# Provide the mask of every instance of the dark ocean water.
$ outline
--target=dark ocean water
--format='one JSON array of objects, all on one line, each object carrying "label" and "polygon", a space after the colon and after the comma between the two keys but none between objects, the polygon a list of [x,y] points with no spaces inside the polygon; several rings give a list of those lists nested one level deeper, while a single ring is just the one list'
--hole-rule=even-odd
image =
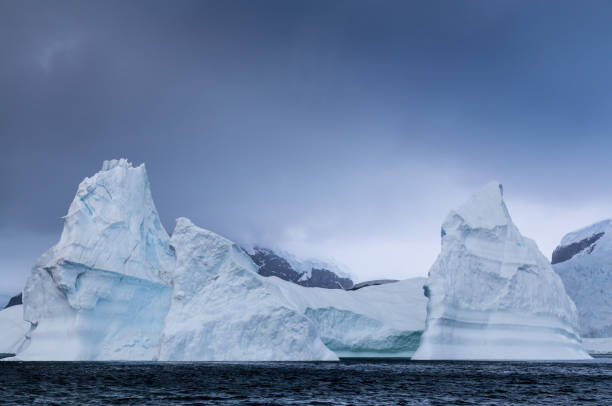
[{"label": "dark ocean water", "polygon": [[131,363],[109,362],[48,362],[44,363],[0,362],[0,404],[138,404],[266,404],[345,405],[355,404],[374,405],[450,405],[493,405],[516,404],[543,405],[612,404],[612,363],[608,360],[596,360],[586,363],[476,362],[419,362],[384,360],[352,360],[339,362],[269,363]]}]

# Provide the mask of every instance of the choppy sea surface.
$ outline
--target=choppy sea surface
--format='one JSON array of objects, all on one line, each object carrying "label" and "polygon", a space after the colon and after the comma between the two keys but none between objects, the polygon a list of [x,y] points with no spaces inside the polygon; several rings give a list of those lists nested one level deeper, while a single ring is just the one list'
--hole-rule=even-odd
[{"label": "choppy sea surface", "polygon": [[339,362],[208,363],[73,362],[0,362],[0,403],[4,405],[41,404],[85,404],[106,405],[110,404],[157,405],[177,404],[314,405],[490,405],[520,404],[541,405],[612,404],[612,364],[610,359],[597,359],[589,362],[569,363],[547,362],[420,362],[404,360],[346,360]]}]

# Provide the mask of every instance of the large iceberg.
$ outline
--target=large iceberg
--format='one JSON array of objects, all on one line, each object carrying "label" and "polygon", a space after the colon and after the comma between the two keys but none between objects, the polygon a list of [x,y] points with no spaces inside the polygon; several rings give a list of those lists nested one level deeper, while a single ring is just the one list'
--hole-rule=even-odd
[{"label": "large iceberg", "polygon": [[319,288],[306,288],[274,277],[269,279],[274,280],[287,298],[314,323],[324,343],[340,357],[411,357],[418,346],[424,329],[427,299],[423,295],[424,278],[413,278],[393,283],[375,286],[369,286],[353,291]]},{"label": "large iceberg", "polygon": [[171,240],[162,226],[152,198],[144,165],[134,167],[125,159],[104,162],[102,170],[92,177],[82,181],[65,219],[60,241],[39,258],[32,270],[23,293],[23,306],[13,306],[0,314],[12,320],[23,310],[24,324],[13,323],[9,335],[1,333],[7,344],[5,350],[24,360],[333,360],[338,357],[322,343],[316,327],[271,279],[258,275],[256,266],[244,251],[229,240],[195,226],[186,219],[179,219]]},{"label": "large iceberg", "polygon": [[576,304],[578,310],[580,333],[585,341],[585,345],[592,353],[612,353],[612,297],[610,293],[612,289],[612,220],[605,220],[568,234],[564,236],[560,244],[554,251],[552,257],[553,267],[563,280],[568,294]]},{"label": "large iceberg", "polygon": [[575,305],[567,295],[561,280],[533,241],[522,236],[512,221],[503,199],[502,185],[493,181],[473,196],[456,211],[451,211],[444,222],[441,230],[442,242],[441,253],[430,270],[425,292],[428,297],[426,329],[413,359],[548,359],[565,360],[590,358],[583,349],[577,329],[577,317]]},{"label": "large iceberg", "polygon": [[24,317],[31,325],[24,348],[19,355],[20,359],[50,360],[153,359],[157,354],[159,337],[163,328],[163,321],[170,305],[171,287],[171,276],[174,266],[174,254],[170,248],[168,235],[162,226],[152,198],[144,164],[134,168],[126,159],[104,162],[102,170],[95,175],[82,181],[66,216],[60,241],[40,258],[34,266],[23,291]]},{"label": "large iceberg", "polygon": [[234,243],[212,232],[195,226],[187,218],[180,218],[172,235],[171,246],[175,249],[177,261],[173,281],[173,294],[170,309],[166,318],[159,356],[159,360],[212,360],[216,361],[285,360],[337,360],[336,356],[323,344],[313,323],[293,306],[285,297],[275,282],[285,282],[275,278],[266,278],[257,273],[258,268],[244,251]]}]

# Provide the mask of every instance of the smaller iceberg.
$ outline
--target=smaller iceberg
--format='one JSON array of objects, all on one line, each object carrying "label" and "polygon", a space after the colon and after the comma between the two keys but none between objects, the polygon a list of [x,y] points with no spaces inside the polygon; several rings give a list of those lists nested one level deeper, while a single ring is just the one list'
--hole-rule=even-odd
[{"label": "smaller iceberg", "polygon": [[532,240],[523,237],[512,221],[503,199],[502,185],[493,181],[477,193],[456,211],[451,211],[441,227],[442,243],[441,253],[430,270],[425,292],[428,297],[426,329],[413,359],[466,359],[569,360],[590,358],[582,346],[577,327],[578,321],[575,305],[566,293],[563,283]]}]

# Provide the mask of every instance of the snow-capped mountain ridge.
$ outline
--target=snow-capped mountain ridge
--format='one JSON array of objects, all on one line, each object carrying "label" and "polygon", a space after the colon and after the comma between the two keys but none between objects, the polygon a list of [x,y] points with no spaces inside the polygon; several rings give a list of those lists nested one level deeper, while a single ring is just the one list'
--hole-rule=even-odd
[{"label": "snow-capped mountain ridge", "polygon": [[260,274],[264,276],[275,276],[302,286],[311,287],[320,287],[334,289],[348,289],[353,286],[353,282],[345,271],[341,271],[339,266],[316,260],[299,260],[294,256],[283,251],[274,250],[258,246],[254,246],[245,250],[254,262],[258,265]]},{"label": "snow-capped mountain ridge", "polygon": [[591,254],[595,248],[598,242],[606,245],[608,238],[598,241],[604,236],[612,231],[612,220],[608,219],[583,228],[579,230],[569,233],[561,239],[560,245],[555,248],[552,255],[552,264],[560,263],[572,259],[575,255],[584,254]]},{"label": "snow-capped mountain ridge", "polygon": [[606,219],[567,234],[563,237],[559,245],[562,246],[566,246],[580,241],[590,237],[601,232],[609,231],[612,227],[612,219]]}]

